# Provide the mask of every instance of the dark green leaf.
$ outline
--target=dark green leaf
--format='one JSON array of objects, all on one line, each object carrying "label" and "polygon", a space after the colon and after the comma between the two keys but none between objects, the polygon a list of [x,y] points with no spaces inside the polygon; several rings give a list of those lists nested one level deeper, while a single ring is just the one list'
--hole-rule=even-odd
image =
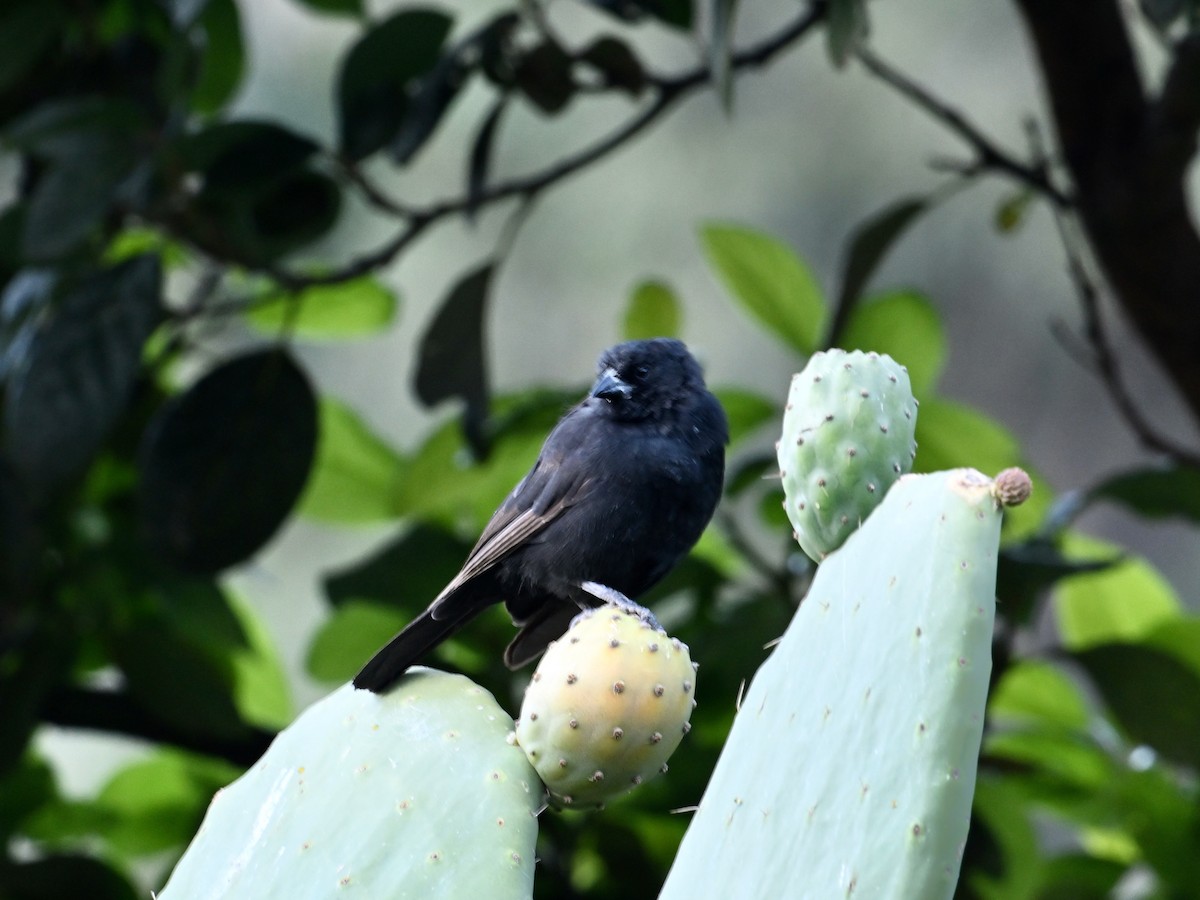
[{"label": "dark green leaf", "polygon": [[43,702],[64,678],[73,665],[76,651],[76,637],[59,624],[48,618],[37,631],[9,636],[0,671],[0,707],[3,711],[3,726],[0,730],[0,772],[6,772],[21,759],[34,730],[38,726]]},{"label": "dark green leaf", "polygon": [[469,221],[473,220],[486,188],[491,166],[492,148],[499,123],[508,105],[506,96],[502,95],[494,104],[477,134],[472,146],[468,167],[466,216]]},{"label": "dark green leaf", "polygon": [[1172,761],[1200,770],[1200,673],[1167,652],[1140,644],[1126,643],[1099,644],[1075,653],[1074,657],[1085,669],[1119,724],[1134,741],[1147,744]]},{"label": "dark green leaf", "polygon": [[240,15],[235,0],[209,0],[199,22],[206,36],[200,62],[200,69],[191,99],[192,109],[203,114],[212,114],[220,111],[229,100],[240,83],[245,69],[245,55]]},{"label": "dark green leaf", "polygon": [[337,100],[340,125],[340,144],[343,153],[353,160],[363,159],[392,141],[403,123],[414,82],[437,64],[443,43],[451,28],[451,19],[442,13],[429,10],[402,9],[373,27],[351,47],[343,61],[338,79]]},{"label": "dark green leaf", "polygon": [[625,340],[647,339],[658,337],[676,337],[680,331],[682,315],[678,298],[669,286],[661,282],[647,281],[638,285],[632,294],[624,315],[623,334]]},{"label": "dark green leaf", "polygon": [[32,862],[16,863],[0,860],[0,883],[5,887],[4,900],[47,900],[53,898],[86,896],[90,900],[138,900],[139,895],[124,877],[106,864],[92,857],[55,855],[45,857]]},{"label": "dark green leaf", "polygon": [[324,580],[325,594],[333,605],[339,606],[351,601],[368,601],[380,604],[393,604],[407,610],[418,611],[426,606],[456,574],[470,549],[470,544],[440,528],[419,524],[354,567],[331,574]]},{"label": "dark green leaf", "polygon": [[823,328],[826,312],[822,291],[806,264],[786,245],[767,234],[735,226],[709,225],[702,228],[701,237],[706,255],[728,289],[754,317],[792,347],[803,353],[812,353]]},{"label": "dark green leaf", "polygon": [[318,149],[315,142],[284,127],[271,122],[258,120],[237,120],[214,124],[187,138],[181,148],[186,164],[203,175],[203,190],[207,193],[220,192],[237,193],[273,183],[303,166]]},{"label": "dark green leaf", "polygon": [[0,774],[0,840],[7,842],[29,814],[57,797],[57,789],[53,771],[45,761],[32,755],[27,755],[12,768]]},{"label": "dark green leaf", "polygon": [[317,680],[332,682],[346,681],[383,645],[406,623],[407,617],[396,609],[368,602],[350,601],[340,607],[318,632],[307,654],[306,669]]},{"label": "dark green leaf", "polygon": [[28,340],[10,347],[8,359],[8,391],[4,410],[5,448],[14,467],[22,477],[32,497],[42,497],[86,466],[127,404],[140,364],[143,344],[162,317],[159,300],[161,273],[157,257],[139,256],[85,278],[64,295],[53,312],[32,324]]},{"label": "dark green leaf", "polygon": [[711,16],[711,32],[709,46],[709,61],[710,77],[724,108],[728,112],[732,110],[734,81],[732,68],[730,63],[733,51],[733,34],[738,0],[710,0]]},{"label": "dark green leaf", "polygon": [[306,375],[282,349],[253,352],[220,366],[161,409],[146,431],[139,453],[141,515],[149,546],[179,569],[214,573],[248,558],[270,539],[292,508],[305,483],[313,458],[317,434],[317,405]]},{"label": "dark green leaf", "polygon": [[1039,889],[1033,900],[1107,900],[1114,895],[1114,888],[1127,872],[1127,866],[1120,862],[1080,854],[1052,857],[1043,865],[1039,885]]},{"label": "dark green leaf", "polygon": [[324,235],[337,220],[341,204],[341,192],[336,182],[325,174],[308,169],[293,174],[256,198],[243,225],[252,257],[263,259],[275,259]]},{"label": "dark green leaf", "polygon": [[528,99],[545,113],[554,114],[563,110],[573,97],[578,87],[573,74],[573,61],[563,48],[553,40],[547,39],[521,55],[514,68],[515,83]]},{"label": "dark green leaf", "polygon": [[44,0],[8,0],[0,11],[0,93],[15,85],[50,47],[54,39],[61,34],[64,12],[58,3]]},{"label": "dark green leaf", "polygon": [[714,391],[726,413],[730,428],[730,443],[734,445],[755,432],[758,428],[782,415],[775,403],[753,392],[738,389],[722,388]]},{"label": "dark green leaf", "polygon": [[334,15],[342,15],[360,17],[365,14],[363,0],[294,0],[302,5],[316,12]]},{"label": "dark green leaf", "polygon": [[866,0],[829,0],[826,16],[827,28],[827,46],[830,57],[835,66],[840,67],[850,58],[867,35],[869,28]]},{"label": "dark green leaf", "polygon": [[592,43],[579,55],[579,60],[596,69],[601,74],[604,86],[617,88],[634,97],[640,96],[645,84],[645,74],[642,64],[627,43],[610,36],[602,36]]},{"label": "dark green leaf", "polygon": [[447,399],[459,397],[465,402],[463,430],[476,455],[481,458],[487,454],[487,439],[484,433],[489,397],[484,339],[486,308],[494,265],[488,262],[463,277],[452,289],[421,340],[414,388],[422,403],[431,407]]},{"label": "dark green leaf", "polygon": [[1178,18],[1182,15],[1185,7],[1184,0],[1139,0],[1139,6],[1143,14],[1156,29],[1165,30]]},{"label": "dark green leaf", "polygon": [[235,738],[247,734],[248,728],[240,717],[232,698],[232,672],[224,671],[201,647],[163,624],[151,622],[133,624],[109,640],[112,658],[125,675],[129,692],[137,704],[153,717],[170,724],[183,733],[200,737]]},{"label": "dark green leaf", "polygon": [[320,521],[342,524],[366,524],[392,520],[398,516],[397,498],[398,487],[403,476],[405,461],[397,452],[375,434],[353,410],[330,398],[322,398],[319,405],[320,437],[311,477],[300,502],[300,513]]},{"label": "dark green leaf", "polygon": [[1111,477],[1089,491],[1088,500],[1107,500],[1120,503],[1141,516],[1155,519],[1177,517],[1196,523],[1200,522],[1200,471],[1184,467],[1133,470]]},{"label": "dark green leaf", "polygon": [[998,561],[996,594],[1000,604],[997,612],[1011,622],[1025,624],[1038,608],[1037,601],[1045,590],[1067,577],[1089,573],[1101,572],[1120,562],[1120,557],[1092,559],[1069,559],[1054,542],[1033,536],[1022,542],[1010,544],[1001,549]]},{"label": "dark green leaf", "polygon": [[471,73],[471,57],[463,54],[461,44],[442,57],[429,73],[419,79],[391,144],[391,155],[399,165],[407,165],[432,135],[457,97],[465,86]]},{"label": "dark green leaf", "polygon": [[764,451],[753,453],[739,459],[728,468],[725,485],[725,494],[732,498],[736,498],[753,487],[767,483],[780,481],[778,461],[774,452]]},{"label": "dark green leaf", "polygon": [[885,353],[907,368],[914,395],[920,399],[931,393],[945,363],[947,342],[938,312],[925,296],[912,292],[900,291],[880,295],[856,305],[838,341],[838,346],[847,350],[855,349]]},{"label": "dark green leaf", "polygon": [[1023,189],[1003,199],[996,209],[995,222],[997,230],[1004,234],[1010,234],[1016,231],[1025,219],[1025,215],[1032,201],[1036,196],[1032,190]]},{"label": "dark green leaf", "polygon": [[295,336],[311,339],[344,339],[377,333],[394,321],[398,304],[395,294],[375,278],[366,276],[337,284],[311,286],[292,294],[275,293],[269,302],[256,303],[246,314],[247,322],[258,330],[271,335],[278,335],[286,329]]},{"label": "dark green leaf", "polygon": [[[927,209],[929,202],[926,198],[905,198],[876,213],[856,227],[849,240],[849,247],[843,267],[840,291],[837,302],[837,324],[842,327],[849,320],[852,309],[859,299],[874,273],[894,244],[921,213]],[[841,346],[841,334],[831,335],[831,342]]]}]

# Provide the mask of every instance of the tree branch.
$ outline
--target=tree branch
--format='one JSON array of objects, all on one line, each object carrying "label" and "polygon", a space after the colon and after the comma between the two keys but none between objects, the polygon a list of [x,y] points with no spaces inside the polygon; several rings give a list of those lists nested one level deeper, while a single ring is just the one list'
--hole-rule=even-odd
[{"label": "tree branch", "polygon": [[[648,78],[647,82],[654,90],[654,96],[648,105],[621,126],[592,144],[538,172],[492,185],[473,198],[462,196],[441,201],[422,209],[403,210],[409,220],[392,238],[375,250],[353,260],[344,267],[320,274],[303,274],[273,267],[267,271],[286,288],[295,289],[318,284],[340,283],[364,275],[390,263],[430,226],[450,216],[465,212],[470,204],[475,209],[516,197],[528,199],[619,149],[659,119],[681,99],[710,82],[711,68],[704,64],[677,76]],[[765,65],[808,33],[825,15],[825,3],[817,2],[790,24],[759,44],[734,54],[729,67],[736,71],[758,68]],[[380,192],[373,190],[359,172],[357,184],[376,207],[385,208],[388,202]]]}]

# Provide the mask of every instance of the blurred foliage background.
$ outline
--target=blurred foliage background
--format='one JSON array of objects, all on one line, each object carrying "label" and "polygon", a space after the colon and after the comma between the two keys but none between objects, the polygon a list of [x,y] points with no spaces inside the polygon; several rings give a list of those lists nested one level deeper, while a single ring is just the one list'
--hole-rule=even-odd
[{"label": "blurred foliage background", "polygon": [[[1200,490],[1200,319],[1193,311],[1200,246],[1188,211],[1200,102],[1200,37],[1195,0],[1096,1],[1086,12],[1063,0],[962,6],[949,0],[623,0],[414,4],[357,0],[7,0],[0,12],[0,416],[0,897],[128,897],[162,884],[216,789],[238,776],[303,705],[344,680],[452,576],[491,511],[529,466],[548,428],[587,385],[598,350],[623,337],[678,334],[698,351],[734,425],[725,501],[695,553],[647,599],[701,665],[695,727],[665,777],[599,813],[543,816],[539,897],[654,897],[688,820],[683,810],[698,800],[733,717],[736,698],[803,597],[812,569],[790,540],[771,450],[789,374],[825,345],[884,350],[908,366],[920,402],[917,469],[1027,467],[1036,495],[1006,522],[992,696],[960,895],[965,898],[1200,897],[1200,631],[1195,588]],[[470,674],[515,713],[525,677],[498,664],[511,630],[499,609],[439,651],[436,663]]]}]

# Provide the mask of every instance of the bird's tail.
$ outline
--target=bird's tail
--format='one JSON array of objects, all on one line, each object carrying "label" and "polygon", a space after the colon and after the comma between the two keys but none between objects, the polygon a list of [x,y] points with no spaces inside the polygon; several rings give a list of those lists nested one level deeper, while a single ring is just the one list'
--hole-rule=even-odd
[{"label": "bird's tail", "polygon": [[470,607],[458,615],[439,619],[433,617],[430,608],[424,611],[393,638],[368,661],[353,679],[353,684],[357,688],[379,693],[387,690],[413,665],[440,643],[455,633],[480,610]]}]

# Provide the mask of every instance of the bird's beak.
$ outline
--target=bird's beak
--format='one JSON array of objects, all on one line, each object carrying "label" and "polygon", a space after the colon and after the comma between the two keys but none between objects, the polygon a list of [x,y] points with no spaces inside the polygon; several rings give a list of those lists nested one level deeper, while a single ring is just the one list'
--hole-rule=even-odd
[{"label": "bird's beak", "polygon": [[611,402],[628,398],[632,392],[631,386],[622,380],[615,369],[609,367],[602,372],[593,387],[592,396]]}]

